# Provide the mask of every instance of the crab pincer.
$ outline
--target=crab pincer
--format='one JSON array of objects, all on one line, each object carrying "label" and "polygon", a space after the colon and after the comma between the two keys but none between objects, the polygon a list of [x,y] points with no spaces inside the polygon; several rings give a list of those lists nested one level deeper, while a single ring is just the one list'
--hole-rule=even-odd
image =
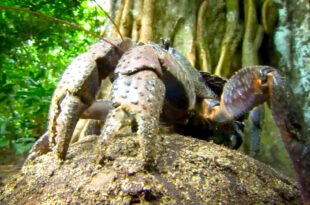
[{"label": "crab pincer", "polygon": [[204,115],[205,118],[217,122],[224,123],[237,118],[263,102],[267,102],[271,110],[274,120],[280,131],[282,139],[291,158],[297,176],[297,180],[301,188],[303,199],[306,204],[310,204],[310,165],[309,161],[310,155],[310,137],[298,106],[293,96],[294,96],[284,77],[274,68],[267,66],[256,66],[242,69],[233,76],[225,85],[222,94],[219,105],[215,106]]},{"label": "crab pincer", "polygon": [[213,121],[221,122],[225,122],[230,121],[239,117],[243,115],[248,112],[256,106],[268,100],[269,96],[269,84],[268,77],[269,73],[273,72],[277,72],[275,69],[271,70],[270,67],[257,66],[255,67],[247,67],[242,69],[235,74],[225,85],[221,96],[219,105],[212,108],[209,113],[205,113],[205,117]]}]

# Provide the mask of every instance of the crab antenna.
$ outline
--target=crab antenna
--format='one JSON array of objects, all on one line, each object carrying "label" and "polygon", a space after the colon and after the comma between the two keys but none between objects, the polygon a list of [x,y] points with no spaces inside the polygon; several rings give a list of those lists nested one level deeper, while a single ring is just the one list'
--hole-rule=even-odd
[{"label": "crab antenna", "polygon": [[118,35],[119,34],[122,41],[123,43],[124,41],[124,39],[118,27],[115,22],[108,13],[105,9],[103,9],[101,5],[95,0],[93,0],[96,4],[104,13],[107,17],[112,23],[117,31]]},{"label": "crab antenna", "polygon": [[118,47],[118,46],[97,34],[93,32],[83,28],[75,24],[55,17],[49,16],[40,12],[32,11],[28,9],[22,8],[13,7],[9,6],[0,5],[0,10],[5,10],[9,11],[22,12],[28,13],[35,16],[43,18],[49,21],[54,22],[60,23],[69,27],[77,30],[82,31],[99,39],[122,51],[122,49]]}]

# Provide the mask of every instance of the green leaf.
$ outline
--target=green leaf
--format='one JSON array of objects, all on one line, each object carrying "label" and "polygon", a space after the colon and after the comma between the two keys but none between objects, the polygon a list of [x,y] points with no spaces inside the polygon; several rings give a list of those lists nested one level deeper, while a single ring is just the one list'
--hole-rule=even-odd
[{"label": "green leaf", "polygon": [[5,139],[7,138],[1,137],[0,138],[0,149],[4,148],[9,147],[9,140]]},{"label": "green leaf", "polygon": [[34,143],[17,143],[13,144],[14,149],[15,149],[17,154],[23,154],[27,152],[32,148],[33,144]]},{"label": "green leaf", "polygon": [[[48,109],[53,91],[63,72],[73,58],[86,50],[90,43],[99,40],[91,36],[58,23],[52,22],[26,13],[0,10],[0,101],[0,137],[1,135],[0,146],[8,146],[12,143],[18,152],[25,152],[33,142],[18,141],[23,139],[27,140],[35,135],[39,136],[46,127]],[[89,1],[65,1],[57,0],[52,2],[44,0],[40,1],[28,0],[18,1],[6,0],[2,0],[1,3],[3,5],[29,9],[32,11],[36,11],[81,25],[90,25],[92,31],[96,30],[95,25],[99,30],[103,23],[97,24],[96,20],[97,11],[89,6]],[[83,35],[83,39],[79,38]]]}]

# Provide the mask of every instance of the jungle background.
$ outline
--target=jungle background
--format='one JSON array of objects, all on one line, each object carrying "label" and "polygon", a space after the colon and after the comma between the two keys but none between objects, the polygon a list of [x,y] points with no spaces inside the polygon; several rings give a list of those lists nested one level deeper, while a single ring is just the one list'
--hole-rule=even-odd
[{"label": "jungle background", "polygon": [[[138,1],[128,0],[108,1],[104,0],[97,2],[109,11],[117,26],[123,35],[142,42],[153,41],[160,42],[160,38],[170,38],[173,47],[183,53],[197,69],[214,73],[228,78],[241,67],[250,65],[267,64],[279,68],[286,76],[296,95],[296,103],[300,103],[308,127],[310,127],[310,112],[309,105],[310,99],[309,24],[309,2],[305,0],[292,1],[286,0],[206,0],[186,1],[150,0]],[[39,1],[30,0],[16,1],[2,0],[0,4],[0,143],[0,165],[10,164],[15,158],[8,157],[17,155],[24,156],[38,137],[43,134],[47,126],[48,108],[53,91],[64,69],[74,57],[86,50],[89,45],[98,41],[98,37],[75,28],[71,25],[65,25],[52,17],[64,20],[75,24],[98,35],[104,35],[108,37],[120,38],[115,28],[107,19],[105,14],[94,2],[78,0],[54,1],[43,0]],[[272,120],[270,113],[265,108],[265,120],[262,126],[263,131],[261,140],[262,145],[260,152],[254,157],[269,164],[288,176],[292,176],[293,172],[287,155],[284,149],[277,129]],[[240,151],[250,154],[248,136],[246,133],[244,146]]]}]

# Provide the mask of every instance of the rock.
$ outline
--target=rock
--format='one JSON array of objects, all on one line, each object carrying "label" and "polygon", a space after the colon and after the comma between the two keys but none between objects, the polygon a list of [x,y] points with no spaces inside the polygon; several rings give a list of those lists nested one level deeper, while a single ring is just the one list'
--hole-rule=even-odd
[{"label": "rock", "polygon": [[138,157],[140,149],[137,136],[131,135],[116,136],[114,144],[102,148],[107,154],[99,165],[99,155],[96,151],[98,135],[86,136],[82,141],[72,144],[69,149],[67,160],[63,162],[56,160],[51,152],[25,164],[22,169],[20,174],[14,176],[0,191],[0,204],[7,204],[113,204],[236,204],[301,204],[300,192],[293,182],[279,174],[270,167],[244,155],[213,143],[179,135],[161,135],[154,145],[154,165],[145,169]]}]

